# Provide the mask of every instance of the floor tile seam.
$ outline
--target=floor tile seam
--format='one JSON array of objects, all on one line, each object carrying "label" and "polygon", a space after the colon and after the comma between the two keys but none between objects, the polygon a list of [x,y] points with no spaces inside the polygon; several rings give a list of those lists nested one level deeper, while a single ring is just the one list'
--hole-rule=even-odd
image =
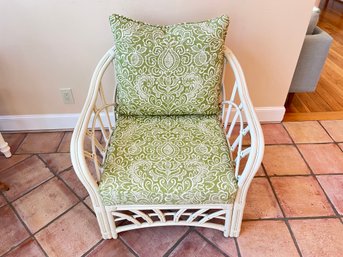
[{"label": "floor tile seam", "polygon": [[66,133],[65,131],[64,131],[62,136],[56,148],[55,152],[57,153],[58,150],[61,144]]},{"label": "floor tile seam", "polygon": [[94,245],[88,250],[84,253],[80,256],[82,257],[85,257],[91,253],[95,248],[101,244],[104,240],[102,237],[99,241],[100,242],[98,242]]},{"label": "floor tile seam", "polygon": [[[302,159],[305,163],[307,167],[312,175],[315,175],[312,169],[306,160],[304,156],[300,150],[297,143],[294,142],[296,141],[294,141],[286,127],[285,127],[283,123],[282,124],[288,135],[291,139],[295,148],[296,148]],[[318,120],[317,123],[319,123]]]},{"label": "floor tile seam", "polygon": [[42,152],[36,151],[32,151],[34,152],[29,152],[17,153],[13,154],[16,155],[27,155],[27,154],[31,155],[46,154],[65,153],[71,153],[68,151],[69,152],[64,152],[48,151]]},{"label": "floor tile seam", "polygon": [[319,124],[329,136],[333,141],[333,142],[337,142],[325,127],[321,122],[322,121],[326,121],[324,120],[319,120],[318,122]]},{"label": "floor tile seam", "polygon": [[[302,252],[301,254],[300,248],[291,228],[287,220],[284,220],[284,224],[285,224],[291,236],[293,242],[300,257],[302,257]],[[274,196],[281,211],[284,218],[286,218],[286,216],[285,211],[284,211],[279,199],[273,186],[271,182],[271,180],[269,176],[267,176],[267,179],[272,190]]]},{"label": "floor tile seam", "polygon": [[67,151],[58,151],[55,153],[69,153],[70,155],[70,151],[69,150]]},{"label": "floor tile seam", "polygon": [[[38,157],[42,162],[46,164],[47,167],[52,174],[60,180],[61,180],[64,185],[77,197],[79,201],[83,202],[83,200],[87,198],[88,195],[87,196],[83,198],[79,197],[77,193],[68,185],[60,175],[62,173],[68,170],[71,170],[72,166],[60,172],[55,174],[55,173],[52,172],[50,168],[44,160],[39,156]],[[82,186],[84,185],[81,182]],[[86,193],[88,194],[88,192]]]},{"label": "floor tile seam", "polygon": [[45,180],[36,185],[21,195],[11,200],[7,199],[9,198],[4,194],[5,198],[11,203],[13,203],[30,193],[42,185],[46,183],[55,178],[55,177],[54,173],[53,176],[48,178]]},{"label": "floor tile seam", "polygon": [[319,121],[319,122],[322,127],[326,132],[332,139],[335,145],[343,152],[343,149],[338,145],[341,143],[343,143],[343,141],[338,141],[334,140],[334,139],[322,123]]},{"label": "floor tile seam", "polygon": [[238,239],[239,238],[235,237],[233,238],[236,246],[238,257],[242,257],[241,251],[240,248],[238,241]]},{"label": "floor tile seam", "polygon": [[21,141],[18,145],[15,152],[11,154],[17,154],[18,150],[19,150],[23,143],[26,139],[28,135],[28,133],[24,133],[22,134],[26,134],[25,135]]},{"label": "floor tile seam", "polygon": [[[59,175],[73,169],[73,165],[69,166],[69,167],[55,173],[58,175]],[[53,173],[55,174],[54,171]]]},{"label": "floor tile seam", "polygon": [[[279,207],[282,213],[282,216],[285,217],[286,217],[285,213],[283,209],[277,196],[273,186],[271,182],[270,175],[269,177],[267,170],[266,173],[266,178],[270,187],[272,190],[273,195],[276,200]],[[264,165],[262,161],[261,165],[264,169],[265,171],[266,169]]]},{"label": "floor tile seam", "polygon": [[64,133],[60,142],[56,150],[57,153],[61,153],[59,151],[59,149],[63,141],[66,136],[67,131],[64,131]]},{"label": "floor tile seam", "polygon": [[77,205],[81,203],[79,201],[75,203],[69,207],[61,213],[46,224],[39,229],[33,233],[32,232],[33,236],[37,236],[37,234],[41,232],[41,231],[45,229],[60,218],[67,213],[72,209],[77,206]]},{"label": "floor tile seam", "polygon": [[175,242],[176,243],[172,245],[163,255],[163,257],[166,257],[171,255],[171,254],[180,244],[191,232],[195,230],[194,227],[188,227],[187,231]]},{"label": "floor tile seam", "polygon": [[38,241],[35,237],[34,235],[26,224],[22,218],[19,214],[15,207],[13,206],[11,202],[9,202],[6,198],[7,204],[12,210],[15,214],[17,218],[18,218],[20,222],[24,227],[27,232],[28,232],[29,236],[29,237],[26,238],[13,248],[12,248],[4,254],[4,256],[11,251],[23,243],[24,241],[30,239],[28,238],[32,238],[37,244],[40,249],[44,254],[47,257],[48,257],[47,253],[46,252]]},{"label": "floor tile seam", "polygon": [[213,242],[203,235],[196,229],[194,229],[194,232],[199,235],[199,236],[213,247],[223,255],[223,256],[228,257],[232,257],[232,256],[227,254],[223,251],[221,250],[219,246],[215,245]]},{"label": "floor tile seam", "polygon": [[[343,174],[343,173],[324,173],[316,174],[309,173],[305,174],[295,174],[285,175],[287,174],[281,175],[269,175],[270,178],[274,178],[291,177],[304,177],[319,176],[342,176]],[[262,178],[265,176],[256,176],[256,178]]]},{"label": "floor tile seam", "polygon": [[328,142],[296,142],[293,144],[302,145],[309,145],[313,144],[318,145],[326,145],[335,144],[338,142],[332,141]]},{"label": "floor tile seam", "polygon": [[131,253],[136,257],[139,257],[139,254],[131,247],[130,246],[120,235],[121,234],[119,234],[117,239],[113,239],[116,240],[120,240],[124,245],[130,252]]},{"label": "floor tile seam", "polygon": [[87,209],[89,209],[94,216],[96,217],[95,211],[84,202],[85,200],[88,196],[86,197],[85,198],[83,201],[81,201]]},{"label": "floor tile seam", "polygon": [[[20,164],[26,160],[32,157],[33,156],[35,155],[33,154],[27,154],[30,156],[28,156],[24,159],[16,163],[15,163],[9,167],[5,168],[4,170],[0,171],[0,174],[6,172],[7,170],[12,168]],[[15,154],[10,157],[8,158],[10,158],[14,156],[18,156],[18,154]]]},{"label": "floor tile seam", "polygon": [[[55,175],[57,175],[65,172],[66,171],[70,170],[74,167],[73,166],[72,164],[66,168],[62,170],[55,172],[53,172],[50,168],[48,164],[41,156],[42,154],[46,154],[44,153],[35,153],[37,154],[33,154],[35,155],[44,163],[49,170],[49,171]],[[53,153],[47,153],[50,154],[55,154]],[[55,153],[59,154],[58,152]]]},{"label": "floor tile seam", "polygon": [[338,218],[339,214],[334,205],[331,201],[326,192],[322,186],[316,175],[305,158],[303,154],[300,150],[296,144],[296,147],[298,150],[300,154],[307,166],[310,170],[311,174],[312,172],[313,177],[319,186],[328,202],[336,216],[337,216]]},{"label": "floor tile seam", "polygon": [[298,243],[293,231],[292,230],[291,225],[290,225],[288,220],[286,220],[285,223],[290,234],[294,244],[298,253],[300,257],[303,257],[300,247],[298,244]]},{"label": "floor tile seam", "polygon": [[[285,122],[281,122],[281,123],[283,127],[287,133],[289,137],[294,145],[299,144],[333,144],[331,143],[335,142],[327,132],[325,129],[325,132],[329,137],[332,141],[333,142],[306,142],[298,143],[300,142],[295,142],[287,128],[284,123]],[[315,120],[316,123],[319,123],[319,127],[320,126],[322,127],[319,121]],[[306,122],[304,121],[297,121],[300,122]],[[290,123],[292,123],[291,121]]]},{"label": "floor tile seam", "polygon": [[[40,186],[44,184],[46,184],[51,180],[55,178],[57,178],[62,181],[62,182],[76,197],[77,201],[64,211],[49,222],[41,228],[32,234],[34,236],[39,232],[48,226],[55,221],[60,217],[66,213],[74,207],[80,203],[83,203],[83,200],[66,184],[64,180],[59,177],[52,172],[51,171],[49,167],[47,167],[49,170],[53,175],[52,177],[44,181],[27,192],[23,195],[16,199],[12,201],[8,201],[7,197],[6,200],[7,201],[11,204],[18,200],[32,191],[36,189]],[[45,163],[39,156],[38,158]],[[29,229],[30,233],[32,232]],[[14,207],[14,206],[12,207],[16,210]]]},{"label": "floor tile seam", "polygon": [[326,216],[324,215],[321,215],[317,216],[294,216],[290,217],[290,216],[282,218],[283,217],[277,218],[259,218],[243,219],[244,222],[248,222],[263,221],[278,221],[295,220],[305,220],[314,219],[312,220],[321,219],[335,219],[340,218],[335,215],[330,215]]}]

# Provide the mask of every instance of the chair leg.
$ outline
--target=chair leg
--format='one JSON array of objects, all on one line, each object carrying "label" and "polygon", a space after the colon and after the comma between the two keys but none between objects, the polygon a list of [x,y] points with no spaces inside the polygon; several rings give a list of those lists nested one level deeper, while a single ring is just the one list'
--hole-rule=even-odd
[{"label": "chair leg", "polygon": [[242,203],[238,201],[234,203],[232,215],[231,221],[230,232],[230,237],[238,237],[240,233],[241,226],[243,215],[244,204],[242,204]]},{"label": "chair leg", "polygon": [[7,141],[6,143],[2,135],[1,134],[0,132],[0,152],[2,152],[5,156],[7,158],[11,157],[10,146],[9,148]]},{"label": "chair leg", "polygon": [[230,228],[232,220],[232,205],[229,205],[229,209],[228,207],[225,217],[224,232],[224,237],[229,237],[230,233]]},{"label": "chair leg", "polygon": [[[116,234],[113,234],[111,228],[110,224],[110,220],[104,207],[94,207],[97,219],[101,233],[103,239],[108,239],[117,238]],[[112,219],[113,223],[114,222],[113,220],[113,216]]]},{"label": "chair leg", "polygon": [[110,210],[106,210],[108,223],[109,223],[111,236],[112,238],[117,239],[118,235],[116,231],[116,226],[114,220],[114,218]]}]

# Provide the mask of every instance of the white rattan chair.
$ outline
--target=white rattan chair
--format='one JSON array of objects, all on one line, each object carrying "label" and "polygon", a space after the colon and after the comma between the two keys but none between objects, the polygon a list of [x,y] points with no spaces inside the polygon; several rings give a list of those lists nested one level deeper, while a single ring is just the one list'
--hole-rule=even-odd
[{"label": "white rattan chair", "polygon": [[[98,186],[102,170],[102,163],[105,158],[112,131],[113,133],[116,116],[113,100],[107,101],[101,82],[104,74],[114,58],[114,50],[110,49],[103,57],[98,64],[92,78],[88,95],[80,118],[74,131],[71,143],[71,157],[75,172],[89,193],[103,239],[117,238],[119,232],[140,228],[159,226],[179,225],[204,227],[216,229],[223,231],[225,237],[239,237],[240,230],[247,193],[251,182],[261,163],[264,150],[264,141],[262,131],[249,96],[243,72],[238,61],[230,49],[225,48],[225,66],[231,67],[235,80],[230,99],[225,100],[224,79],[222,84],[223,96],[221,120],[235,165],[235,176],[238,182],[238,189],[235,200],[232,204],[177,205],[128,205],[104,206],[98,191]],[[99,141],[95,134],[98,129],[102,131],[103,140]],[[85,149],[85,139],[91,139],[91,149]],[[250,136],[249,145],[243,145],[243,139]],[[93,160],[94,167],[90,167],[91,163],[87,159]]]}]

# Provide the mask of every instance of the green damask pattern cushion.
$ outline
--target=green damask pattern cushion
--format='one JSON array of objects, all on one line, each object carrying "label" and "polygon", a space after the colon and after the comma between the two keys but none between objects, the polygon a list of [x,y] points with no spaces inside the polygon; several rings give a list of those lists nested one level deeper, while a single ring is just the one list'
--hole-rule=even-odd
[{"label": "green damask pattern cushion", "polygon": [[111,139],[104,165],[104,169],[99,186],[99,192],[105,205],[135,204],[224,204],[233,202],[237,189],[237,185],[227,143],[219,121],[216,115],[190,115],[188,116],[119,116],[118,122]]},{"label": "green damask pattern cushion", "polygon": [[224,42],[229,21],[227,15],[201,22],[193,23],[185,23],[164,26],[152,25],[137,21],[115,14],[110,17],[111,28],[114,36],[114,43],[115,57],[114,62],[117,84],[117,113],[128,115],[170,115],[193,114],[216,114],[219,110],[218,99],[223,68],[223,54]]}]

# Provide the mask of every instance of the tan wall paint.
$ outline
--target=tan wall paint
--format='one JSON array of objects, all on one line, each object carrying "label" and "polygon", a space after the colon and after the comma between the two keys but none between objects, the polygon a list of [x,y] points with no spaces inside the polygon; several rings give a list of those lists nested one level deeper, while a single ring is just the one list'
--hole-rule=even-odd
[{"label": "tan wall paint", "polygon": [[[50,0],[13,0],[9,1],[0,1],[0,115],[61,113],[79,113],[87,93],[90,78],[97,61],[112,44],[112,39],[107,18],[111,13],[115,12],[152,23],[163,24],[187,21],[202,20],[225,13],[232,18],[227,42],[237,55],[244,69],[254,104],[259,107],[283,106],[301,47],[314,0],[290,0],[286,1],[264,0],[190,0],[186,1],[178,0],[169,1],[155,0],[144,1],[140,0],[74,0],[70,1]],[[75,105],[64,105],[59,92],[60,87],[71,87],[76,101]]]}]

